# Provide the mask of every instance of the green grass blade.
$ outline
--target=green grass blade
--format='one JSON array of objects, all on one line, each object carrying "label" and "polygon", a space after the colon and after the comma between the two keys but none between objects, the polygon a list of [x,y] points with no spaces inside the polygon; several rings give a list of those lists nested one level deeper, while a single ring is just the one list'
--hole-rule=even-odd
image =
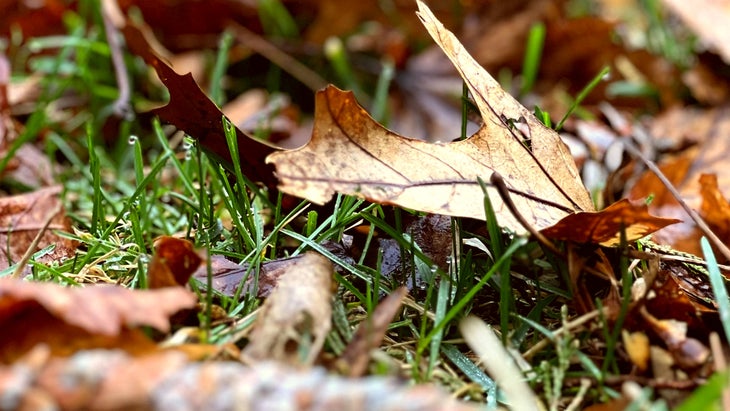
[{"label": "green grass blade", "polygon": [[441,348],[442,353],[473,382],[479,384],[487,395],[486,410],[497,410],[497,387],[495,382],[481,369],[477,366],[467,357],[454,346],[450,344],[443,344]]},{"label": "green grass blade", "polygon": [[675,409],[675,411],[691,411],[704,410],[708,411],[717,410],[721,410],[720,401],[723,390],[730,386],[730,373],[726,371],[722,373],[717,373],[708,379],[706,383],[699,387],[694,393]]},{"label": "green grass blade", "polygon": [[730,338],[730,301],[726,287],[725,288],[724,278],[720,272],[714,253],[706,237],[702,237],[700,242],[706,260],[711,284],[718,307],[719,316],[721,321],[726,338]]},{"label": "green grass blade", "polygon": [[602,69],[579,93],[564,116],[556,126],[554,130],[559,131],[565,122],[594,88],[609,75],[610,71],[610,67],[605,65]]},{"label": "green grass blade", "polygon": [[545,26],[541,21],[532,25],[529,32],[528,36],[526,49],[523,63],[521,95],[525,95],[526,93],[530,92],[535,83],[541,60],[546,32]]}]

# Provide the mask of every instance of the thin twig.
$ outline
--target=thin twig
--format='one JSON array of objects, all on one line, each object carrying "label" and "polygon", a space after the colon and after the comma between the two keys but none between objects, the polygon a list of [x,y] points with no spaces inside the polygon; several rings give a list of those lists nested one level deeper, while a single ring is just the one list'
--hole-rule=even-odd
[{"label": "thin twig", "polygon": [[634,156],[642,161],[659,179],[675,198],[704,234],[717,248],[727,260],[730,260],[730,250],[710,228],[702,218],[691,208],[686,203],[678,191],[657,166],[654,162],[645,157],[637,147],[628,140],[624,142],[624,147]]},{"label": "thin twig", "polygon": [[[526,220],[517,208],[511,198],[510,192],[502,176],[498,172],[493,172],[490,178],[490,182],[497,190],[501,198],[509,210],[513,215],[524,227],[529,233],[533,236],[544,246],[557,256],[567,260],[567,256],[565,252],[561,251],[554,243],[540,232]],[[603,279],[612,279],[609,275],[589,266],[585,266],[581,268],[588,273]]]},{"label": "thin twig", "polygon": [[110,14],[114,11],[110,9],[115,6],[108,1],[104,1],[101,12],[106,36],[110,51],[119,93],[118,97],[113,104],[113,111],[116,116],[123,119],[128,119],[135,114],[130,103],[131,93],[127,70],[124,61],[121,44],[119,37],[119,33]]},{"label": "thin twig", "polygon": [[284,52],[268,41],[264,38],[253,32],[238,24],[233,24],[232,27],[239,42],[257,52],[304,84],[314,92],[326,86],[327,82],[316,72]]},{"label": "thin twig", "polygon": [[511,198],[511,196],[502,176],[497,172],[493,172],[490,178],[490,182],[494,185],[503,201],[515,218],[522,224],[524,228],[542,244],[552,252],[557,255],[563,255],[564,253],[560,250],[546,237],[527,221],[517,208]]},{"label": "thin twig", "polygon": [[[601,314],[601,310],[596,309],[568,322],[553,332],[554,337],[560,336],[561,334],[569,332],[596,318]],[[523,358],[528,361],[543,349],[553,342],[553,339],[546,337],[539,341],[522,354]],[[602,308],[604,316],[608,311],[607,307]]]}]

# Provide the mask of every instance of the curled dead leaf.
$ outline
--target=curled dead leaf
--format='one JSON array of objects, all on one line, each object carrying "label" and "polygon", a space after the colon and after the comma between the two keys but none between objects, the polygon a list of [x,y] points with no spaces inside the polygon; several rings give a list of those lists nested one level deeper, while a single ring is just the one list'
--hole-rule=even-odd
[{"label": "curled dead leaf", "polygon": [[331,328],[331,303],[334,267],[326,257],[314,252],[308,252],[300,259],[288,266],[280,278],[277,287],[266,300],[263,305],[250,336],[250,342],[241,355],[247,361],[277,360],[292,365],[312,365],[323,346],[325,339]]},{"label": "curled dead leaf", "polygon": [[154,289],[173,286],[185,286],[189,279],[201,264],[202,259],[193,248],[193,244],[189,241],[168,236],[163,236],[155,241],[155,253],[149,264],[148,271],[148,283],[150,289]]}]

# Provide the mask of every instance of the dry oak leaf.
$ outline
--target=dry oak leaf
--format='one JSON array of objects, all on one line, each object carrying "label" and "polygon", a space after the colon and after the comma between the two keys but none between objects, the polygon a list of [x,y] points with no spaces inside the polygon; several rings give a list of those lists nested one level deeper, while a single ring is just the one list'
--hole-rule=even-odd
[{"label": "dry oak leaf", "polygon": [[[465,81],[480,110],[484,124],[479,131],[464,141],[441,144],[433,144],[400,136],[386,129],[371,118],[352,96],[331,86],[316,94],[315,124],[311,140],[307,145],[297,150],[269,154],[266,162],[275,164],[280,190],[320,204],[329,200],[335,192],[359,196],[373,202],[397,205],[429,213],[484,219],[483,192],[477,181],[478,176],[487,181],[494,171],[503,176],[519,211],[538,229],[544,228],[577,211],[593,211],[593,206],[580,178],[572,157],[557,133],[546,127],[504,90],[468,53],[452,33],[445,29],[424,4],[419,2],[419,15],[429,32],[456,67]],[[495,188],[488,186],[488,191],[501,225],[519,233],[526,231],[504,205]],[[524,135],[514,125],[519,122]]]}]

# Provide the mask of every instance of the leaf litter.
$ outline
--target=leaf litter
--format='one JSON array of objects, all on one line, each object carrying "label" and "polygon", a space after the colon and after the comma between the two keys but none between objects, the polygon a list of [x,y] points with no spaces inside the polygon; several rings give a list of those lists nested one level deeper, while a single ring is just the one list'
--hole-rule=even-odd
[{"label": "leaf litter", "polygon": [[[504,175],[519,211],[536,227],[552,238],[583,244],[615,243],[622,228],[629,228],[632,240],[659,229],[673,220],[652,217],[643,206],[636,206],[624,201],[616,204],[603,211],[595,213],[570,156],[557,134],[544,127],[525,109],[502,90],[491,77],[475,63],[452,34],[445,30],[425,6],[419,3],[420,15],[427,23],[430,32],[464,75],[483,118],[483,128],[464,142],[421,145],[417,141],[396,135],[373,121],[352,96],[331,87],[318,94],[316,127],[311,142],[300,150],[275,152],[276,148],[258,143],[236,130],[239,147],[257,147],[253,154],[243,149],[245,175],[266,169],[262,166],[265,155],[272,152],[268,159],[276,164],[280,187],[283,191],[292,192],[291,180],[299,177],[301,185],[294,194],[321,202],[328,200],[334,192],[350,193],[384,204],[397,204],[422,211],[484,219],[478,208],[453,210],[443,199],[467,199],[480,207],[482,195],[474,177],[496,171]],[[185,359],[173,353],[153,353],[148,357],[131,358],[133,362],[149,362],[128,372],[131,377],[152,369],[149,381],[129,385],[130,393],[111,394],[109,407],[126,406],[155,408],[168,406],[176,395],[188,396],[189,404],[201,404],[221,398],[221,390],[216,389],[239,371],[252,371],[235,364],[187,364]],[[661,315],[657,311],[680,300],[682,286],[677,287],[675,274],[651,282],[652,298],[638,299],[629,316],[641,319],[645,328],[664,341],[675,364],[684,370],[705,365],[708,351],[692,337],[688,337],[679,319],[691,327],[704,322],[681,316],[682,311],[693,313],[700,308],[691,301],[680,309]],[[194,82],[175,73],[142,42],[137,49],[158,72],[174,97],[168,105],[156,112],[199,139],[206,150],[219,154],[228,166],[232,158],[226,156],[225,140],[220,132],[208,134],[209,130],[216,130],[222,116],[221,111],[211,105]],[[159,286],[182,289],[175,284],[185,284],[189,276],[200,263],[200,258],[186,242],[177,243],[170,239],[163,239],[148,271],[162,273]],[[20,402],[46,398],[49,402],[78,400],[77,406],[104,409],[91,395],[67,396],[58,393],[59,383],[46,379],[44,367],[53,362],[73,375],[79,371],[74,362],[56,358],[50,360],[40,347],[33,350],[25,350],[26,356],[16,362],[18,366],[27,364],[37,372],[35,380],[25,380],[26,395],[35,391],[39,382],[52,381],[43,397],[21,396],[14,399]],[[309,366],[320,353],[321,341],[329,330],[313,327],[307,317],[318,311],[320,318],[331,317],[327,309],[331,293],[325,281],[314,281],[313,294],[319,295],[320,306],[304,310],[304,317],[282,309],[283,314],[273,316],[282,319],[283,329],[296,333],[295,345],[300,344],[302,335],[314,338],[315,346],[303,363]],[[297,300],[284,292],[287,288],[296,291],[296,281],[287,274],[273,279],[279,286],[264,306],[262,313],[280,310],[271,307],[286,307],[287,300]],[[704,214],[711,217],[716,209],[722,209],[727,205],[711,176],[703,179]],[[389,180],[369,173],[349,175],[340,173],[350,162],[365,170],[374,164],[385,163],[386,168],[377,170],[396,172],[398,188],[388,187]],[[505,195],[498,196],[491,185],[489,191],[497,202],[500,224],[521,234],[524,228],[501,203]],[[310,178],[308,166],[319,161],[323,153],[348,160],[329,168],[315,168]],[[270,335],[271,347],[279,347],[258,358],[259,361],[272,353],[276,355],[294,351],[277,349],[287,345],[271,329],[260,334]],[[295,158],[295,153],[311,151],[309,160],[294,160],[293,169],[301,173],[295,177],[284,168],[280,169],[276,159],[285,162]],[[458,157],[453,153],[460,144],[464,147],[472,144],[481,150],[495,148],[486,161],[482,158],[474,159],[475,149],[463,150]],[[444,164],[443,176],[436,169],[433,181],[434,189],[428,190],[428,178],[433,177],[430,170],[423,171],[423,164]],[[99,365],[109,360],[123,362],[124,354],[99,351]],[[343,137],[346,144],[355,143],[341,151],[327,151],[327,144]],[[185,103],[196,101],[200,117],[186,119]],[[293,404],[304,405],[296,399],[311,398],[312,390],[297,391]],[[435,407],[455,407],[432,390],[427,393],[438,397]],[[385,161],[393,151],[405,153],[403,161]],[[254,177],[272,187],[274,180],[265,172]],[[314,375],[320,370],[316,369],[304,377],[298,376],[304,384],[315,381]],[[520,185],[536,175],[542,183],[534,187]],[[569,228],[577,225],[590,227],[571,236]],[[261,384],[266,392],[273,392],[257,374],[254,385]],[[159,378],[171,368],[174,375],[168,382]],[[401,288],[388,310],[397,310]],[[77,355],[85,356],[84,363],[96,353],[81,350]],[[10,380],[19,378],[19,373],[2,370]],[[397,151],[380,142],[371,143],[366,140],[371,138],[393,144]],[[367,361],[366,349],[359,349],[360,362]],[[467,185],[469,190],[466,195],[452,187]],[[254,373],[266,368],[266,362],[254,365]],[[320,266],[317,271],[332,274],[333,268]],[[281,400],[288,392],[278,392],[271,401]],[[350,158],[360,150],[368,154],[361,158]],[[356,388],[345,388],[342,392],[348,394],[357,393]],[[724,224],[720,213],[714,224],[719,227]],[[235,390],[233,398],[250,398]],[[295,259],[294,266],[307,259],[310,254],[305,254],[303,259]],[[453,189],[445,194],[442,187],[450,184]],[[115,368],[103,365],[97,369],[105,371]],[[264,375],[274,375],[276,371],[259,371]],[[462,164],[475,167],[478,172],[472,172],[471,167],[460,168]],[[200,394],[199,398],[189,399],[190,393]],[[385,391],[397,398],[390,386]],[[256,336],[248,346],[255,349]],[[262,319],[256,327],[263,328],[266,324]],[[88,391],[90,387],[82,384],[79,389]],[[268,403],[259,396],[257,404]],[[412,169],[419,169],[420,173],[408,174]],[[117,369],[120,375],[126,375],[124,369]],[[322,399],[338,400],[336,395]],[[345,176],[344,183],[334,179]],[[277,377],[276,384],[282,384],[283,379]],[[286,368],[284,374],[296,373]],[[203,394],[205,387],[215,387]],[[155,387],[150,399],[147,394]],[[448,174],[448,167],[452,166],[452,174]],[[686,348],[694,344],[695,351]],[[181,365],[186,369],[177,373]],[[328,324],[326,319],[317,324]],[[438,205],[433,199],[442,200]]]}]

